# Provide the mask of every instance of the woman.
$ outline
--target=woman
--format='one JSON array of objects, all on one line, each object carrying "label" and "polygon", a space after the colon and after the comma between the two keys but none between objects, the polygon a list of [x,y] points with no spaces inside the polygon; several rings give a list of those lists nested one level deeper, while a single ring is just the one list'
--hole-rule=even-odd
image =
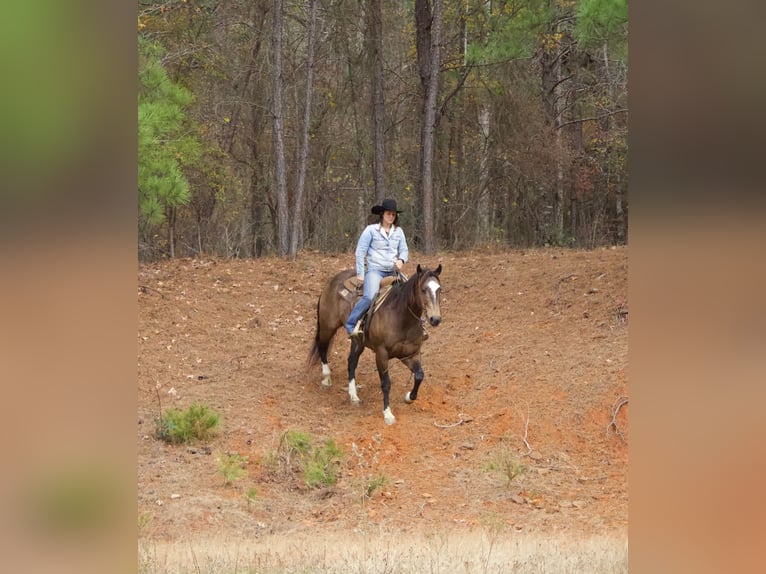
[{"label": "woman", "polygon": [[[390,276],[401,269],[408,259],[408,248],[404,232],[398,225],[398,213],[396,201],[392,199],[385,199],[378,205],[372,207],[372,213],[379,216],[379,221],[366,227],[360,235],[355,252],[357,278],[363,282],[363,296],[352,310],[345,325],[347,333],[351,336],[358,334],[357,323],[364,313],[368,310],[379,290],[381,281],[385,277]],[[365,258],[368,269],[365,274]]]}]

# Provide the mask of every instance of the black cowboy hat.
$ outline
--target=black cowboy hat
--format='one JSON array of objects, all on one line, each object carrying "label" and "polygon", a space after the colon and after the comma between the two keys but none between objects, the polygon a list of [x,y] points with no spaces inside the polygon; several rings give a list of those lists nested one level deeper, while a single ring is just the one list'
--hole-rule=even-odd
[{"label": "black cowboy hat", "polygon": [[373,206],[371,210],[372,214],[379,215],[386,211],[392,211],[397,213],[401,213],[401,211],[397,209],[397,205],[395,199],[384,199],[380,205]]}]

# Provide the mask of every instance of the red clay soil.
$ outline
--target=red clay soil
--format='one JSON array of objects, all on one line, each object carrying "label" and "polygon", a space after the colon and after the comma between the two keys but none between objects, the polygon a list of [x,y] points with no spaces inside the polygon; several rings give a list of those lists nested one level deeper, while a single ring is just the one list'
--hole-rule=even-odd
[{"label": "red clay soil", "polygon": [[[353,265],[353,257],[303,253],[293,262],[272,258],[252,260],[187,259],[140,266],[138,280],[138,509],[141,538],[152,540],[179,540],[191,535],[255,536],[320,528],[342,533],[371,523],[388,532],[464,528],[492,524],[527,532],[626,535],[628,518],[627,247],[584,251],[556,249],[446,253],[431,258],[414,253],[404,271],[412,275],[418,262],[431,269],[442,262],[442,321],[422,347],[425,379],[416,402],[408,406],[402,399],[413,383],[410,372],[398,361],[391,362],[392,407],[397,423],[384,425],[381,394],[372,352],[365,350],[356,373],[362,405],[351,405],[347,393],[346,358],[349,344],[341,329],[331,350],[332,388],[321,387],[321,367],[305,368],[315,329],[315,304],[321,288],[335,272]],[[280,459],[280,440],[288,429],[308,433],[318,446],[331,437],[342,451],[334,485],[308,489],[297,462]],[[220,432],[206,444],[171,445],[154,438],[155,421],[161,409],[186,408],[193,403],[205,404],[221,415]],[[245,475],[225,486],[218,459],[227,454],[246,456]]]}]

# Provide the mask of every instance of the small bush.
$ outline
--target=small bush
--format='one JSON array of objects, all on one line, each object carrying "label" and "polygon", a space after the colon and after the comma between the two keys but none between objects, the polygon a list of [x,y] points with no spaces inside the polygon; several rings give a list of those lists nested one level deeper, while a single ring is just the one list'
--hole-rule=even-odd
[{"label": "small bush", "polygon": [[222,455],[219,459],[218,471],[224,479],[224,485],[228,485],[246,474],[245,467],[249,458],[236,454],[230,454]]},{"label": "small bush", "polygon": [[337,482],[337,467],[335,463],[343,452],[336,445],[333,439],[328,439],[325,443],[324,447],[314,449],[312,457],[307,463],[304,472],[306,485],[312,488],[332,485]]},{"label": "small bush", "polygon": [[206,441],[214,435],[220,422],[220,417],[204,405],[193,404],[187,410],[173,409],[168,409],[156,423],[157,427],[156,433],[157,437],[167,442],[177,444],[184,444],[196,441]]},{"label": "small bush", "polygon": [[375,491],[379,488],[386,484],[389,481],[385,475],[380,475],[376,477],[369,477],[366,486],[365,490],[364,495],[366,499],[371,499]]},{"label": "small bush", "polygon": [[311,448],[311,436],[300,431],[288,430],[283,436],[283,443],[288,450],[303,456],[307,455]]},{"label": "small bush", "polygon": [[504,436],[499,447],[496,458],[488,462],[485,467],[486,470],[500,472],[505,478],[510,486],[514,479],[526,472],[526,468],[512,451],[509,445],[510,437]]},{"label": "small bush", "polygon": [[336,445],[333,439],[326,440],[323,446],[314,446],[310,435],[300,431],[288,430],[280,437],[279,446],[276,453],[267,453],[264,458],[264,467],[279,476],[285,477],[302,471],[305,484],[310,488],[316,488],[337,483],[337,462],[342,452]]}]

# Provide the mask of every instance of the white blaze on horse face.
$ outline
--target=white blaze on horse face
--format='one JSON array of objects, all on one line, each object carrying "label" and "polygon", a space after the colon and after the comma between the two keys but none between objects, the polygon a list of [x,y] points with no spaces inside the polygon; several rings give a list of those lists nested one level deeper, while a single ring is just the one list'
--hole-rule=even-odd
[{"label": "white blaze on horse face", "polygon": [[426,286],[430,290],[431,294],[431,298],[434,303],[437,301],[438,293],[440,289],[440,283],[433,279],[430,279]]},{"label": "white blaze on horse face", "polygon": [[440,316],[440,311],[438,299],[438,295],[441,288],[439,282],[432,278],[427,282],[426,286],[430,294],[429,298],[426,305],[426,313],[429,318],[433,316]]}]

